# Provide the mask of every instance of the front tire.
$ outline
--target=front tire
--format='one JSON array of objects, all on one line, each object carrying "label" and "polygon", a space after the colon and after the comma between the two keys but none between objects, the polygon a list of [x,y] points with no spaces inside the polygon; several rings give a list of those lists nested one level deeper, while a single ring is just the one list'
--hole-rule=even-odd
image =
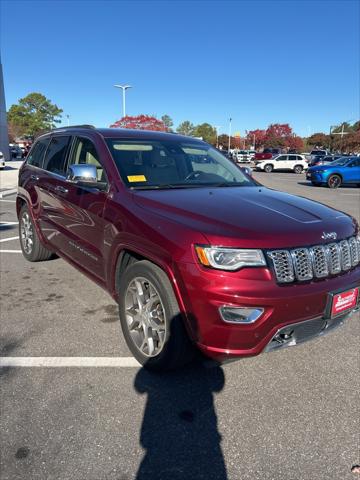
[{"label": "front tire", "polygon": [[338,188],[341,186],[342,180],[340,176],[335,174],[334,175],[330,175],[330,176],[328,179],[327,184],[329,188],[334,189]]},{"label": "front tire", "polygon": [[49,260],[53,253],[43,246],[40,240],[35,227],[28,208],[25,204],[20,210],[19,219],[19,235],[21,248],[23,255],[27,260],[31,262],[35,262]]},{"label": "front tire", "polygon": [[190,362],[193,356],[193,348],[184,327],[183,319],[172,287],[168,278],[164,271],[149,261],[143,260],[130,265],[122,275],[119,282],[118,296],[121,327],[127,344],[133,355],[145,368],[155,371],[164,371],[178,368]]},{"label": "front tire", "polygon": [[267,173],[271,173],[273,170],[273,166],[270,164],[266,164],[264,167],[264,171]]}]

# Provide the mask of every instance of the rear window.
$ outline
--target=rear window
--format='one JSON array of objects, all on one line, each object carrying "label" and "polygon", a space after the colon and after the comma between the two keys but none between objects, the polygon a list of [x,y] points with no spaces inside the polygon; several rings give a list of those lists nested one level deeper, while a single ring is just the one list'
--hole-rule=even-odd
[{"label": "rear window", "polygon": [[41,168],[42,167],[44,155],[46,150],[49,143],[49,137],[44,139],[37,141],[31,150],[27,159],[27,164],[37,167]]}]

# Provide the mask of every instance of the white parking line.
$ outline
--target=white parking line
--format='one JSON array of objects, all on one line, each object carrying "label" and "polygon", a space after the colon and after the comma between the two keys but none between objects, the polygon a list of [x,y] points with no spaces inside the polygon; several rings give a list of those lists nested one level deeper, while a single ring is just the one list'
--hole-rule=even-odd
[{"label": "white parking line", "polygon": [[15,236],[17,237],[12,237],[1,239],[0,238],[0,242],[4,242],[14,240],[19,239],[19,236]]},{"label": "white parking line", "polygon": [[139,367],[141,366],[134,357],[130,357],[0,357],[0,368],[9,367],[74,367]]},{"label": "white parking line", "polygon": [[20,250],[0,250],[0,253],[22,253],[22,251]]},{"label": "white parking line", "polygon": [[0,222],[0,228],[1,226],[12,225],[16,225],[20,222],[6,221],[2,221],[4,222]]}]

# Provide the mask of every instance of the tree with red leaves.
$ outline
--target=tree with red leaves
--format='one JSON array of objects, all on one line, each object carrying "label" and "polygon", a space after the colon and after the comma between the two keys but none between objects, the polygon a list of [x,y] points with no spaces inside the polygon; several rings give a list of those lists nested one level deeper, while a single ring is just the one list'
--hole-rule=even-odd
[{"label": "tree with red leaves", "polygon": [[304,143],[301,137],[297,136],[291,136],[293,137],[289,137],[286,141],[286,145],[285,146],[290,150],[294,150],[300,153],[303,151],[304,147]]},{"label": "tree with red leaves", "polygon": [[[247,136],[247,143],[250,145],[254,146],[254,148],[259,148],[257,147],[263,146],[266,138],[266,130],[257,129],[252,131],[248,131]],[[255,145],[254,143],[255,140]]]},{"label": "tree with red leaves", "polygon": [[152,116],[142,114],[137,116],[126,116],[112,124],[109,128],[119,128],[136,129],[143,130],[160,131],[167,132],[168,129],[164,122]]}]

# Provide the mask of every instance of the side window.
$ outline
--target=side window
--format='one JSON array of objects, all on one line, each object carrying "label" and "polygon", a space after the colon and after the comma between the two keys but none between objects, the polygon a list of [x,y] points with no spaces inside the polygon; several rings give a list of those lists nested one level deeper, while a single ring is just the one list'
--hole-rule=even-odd
[{"label": "side window", "polygon": [[48,149],[46,155],[44,163],[44,167],[47,171],[55,173],[60,175],[64,175],[65,171],[65,166],[66,156],[71,136],[54,136],[51,141]]},{"label": "side window", "polygon": [[99,156],[93,143],[89,139],[83,138],[77,138],[75,144],[72,155],[68,165],[77,164],[88,164],[95,165],[97,170],[97,180],[103,182],[107,182],[107,178],[106,173],[102,165],[99,160]]},{"label": "side window", "polygon": [[300,159],[300,161],[304,159],[300,156],[298,155],[297,154],[296,158],[299,162]]},{"label": "side window", "polygon": [[289,155],[289,159],[290,161],[294,161],[298,160],[298,157],[295,155]]},{"label": "side window", "polygon": [[278,157],[277,160],[280,161],[286,161],[287,159],[287,155],[282,155]]},{"label": "side window", "polygon": [[27,159],[27,164],[35,166],[41,168],[42,166],[44,155],[49,142],[49,138],[41,140],[40,140],[35,144],[31,150]]}]

